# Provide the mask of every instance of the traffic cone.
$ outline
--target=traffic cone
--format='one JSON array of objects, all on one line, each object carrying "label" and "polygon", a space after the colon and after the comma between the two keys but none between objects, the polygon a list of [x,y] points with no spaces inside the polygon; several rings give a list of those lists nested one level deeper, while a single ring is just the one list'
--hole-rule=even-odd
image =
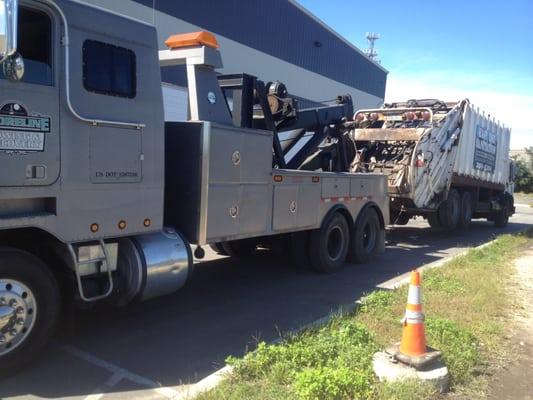
[{"label": "traffic cone", "polygon": [[424,318],[421,302],[420,273],[416,269],[411,273],[407,304],[404,318],[402,319],[403,329],[401,342],[386,348],[384,352],[376,352],[373,359],[373,370],[381,381],[399,381],[409,378],[420,380],[431,384],[440,392],[446,392],[449,382],[449,372],[443,360],[441,352],[426,345]]},{"label": "traffic cone", "polygon": [[406,310],[404,318],[402,319],[403,327],[402,337],[399,349],[400,354],[410,357],[414,356],[416,357],[421,356],[427,353],[424,322],[424,315],[422,311],[420,279],[420,274],[416,269],[411,273]]}]

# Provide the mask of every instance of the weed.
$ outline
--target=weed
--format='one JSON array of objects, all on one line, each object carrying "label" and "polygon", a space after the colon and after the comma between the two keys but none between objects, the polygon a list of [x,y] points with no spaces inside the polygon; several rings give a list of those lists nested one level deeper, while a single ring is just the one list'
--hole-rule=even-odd
[{"label": "weed", "polygon": [[378,290],[373,292],[362,298],[361,303],[360,312],[366,313],[377,308],[385,310],[391,307],[394,301],[394,291]]},{"label": "weed", "polygon": [[452,321],[440,318],[428,318],[426,322],[426,329],[429,345],[442,351],[444,360],[450,372],[453,384],[463,383],[473,376],[477,367],[481,361],[478,342],[472,333],[465,329],[460,327]]},{"label": "weed", "polygon": [[442,279],[442,277],[436,274],[428,274],[428,276],[424,277],[424,290],[430,290],[439,291],[445,294],[452,295],[460,293],[464,293],[467,289],[464,284],[461,280],[453,276],[447,277],[447,279]]},{"label": "weed", "polygon": [[354,399],[368,399],[373,393],[372,383],[374,379],[371,369],[361,370],[345,367],[334,368],[330,367],[317,367],[319,368],[307,369],[297,373],[294,385],[296,394],[303,400],[320,400],[327,399],[331,400]]},{"label": "weed", "polygon": [[434,387],[427,383],[415,380],[406,380],[392,383],[384,383],[379,386],[374,397],[384,400],[421,400],[425,399],[436,398],[438,394]]}]

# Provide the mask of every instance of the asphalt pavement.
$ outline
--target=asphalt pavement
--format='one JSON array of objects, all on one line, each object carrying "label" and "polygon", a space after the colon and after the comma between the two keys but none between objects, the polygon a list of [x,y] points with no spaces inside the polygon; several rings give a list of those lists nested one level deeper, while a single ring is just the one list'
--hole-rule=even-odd
[{"label": "asphalt pavement", "polygon": [[491,222],[474,222],[469,230],[451,235],[434,231],[423,219],[412,221],[406,226],[389,228],[386,252],[367,265],[347,265],[341,272],[331,275],[323,275],[291,268],[286,260],[274,257],[265,252],[249,260],[237,260],[208,253],[207,259],[196,265],[194,278],[189,286],[174,295],[121,309],[103,308],[75,313],[74,317],[65,316],[60,331],[36,363],[16,376],[0,381],[0,398],[72,398],[88,400],[134,398],[156,399],[176,398],[183,388],[200,380],[222,367],[228,355],[241,355],[261,340],[270,341],[278,338],[280,334],[321,318],[339,307],[353,302],[378,285],[412,269],[457,253],[467,248],[487,242],[498,234],[516,232],[533,225],[533,207],[520,206],[506,229],[496,229]]}]

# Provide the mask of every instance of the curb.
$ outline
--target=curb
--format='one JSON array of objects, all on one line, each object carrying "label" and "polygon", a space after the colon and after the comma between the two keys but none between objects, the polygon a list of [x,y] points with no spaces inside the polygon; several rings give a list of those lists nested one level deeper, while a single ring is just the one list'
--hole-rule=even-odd
[{"label": "curb", "polygon": [[[171,399],[173,400],[192,400],[201,393],[214,389],[226,377],[233,371],[233,367],[228,365],[216,371],[197,383],[192,385],[183,392]],[[352,312],[362,304],[361,298],[351,303],[342,305],[325,316],[309,323],[305,324],[298,328],[285,332],[278,338],[269,342],[269,344],[279,344],[287,337],[292,336],[307,330],[324,326],[336,316],[346,314]],[[422,266],[417,268],[421,272],[432,269],[441,267],[451,261],[468,253],[469,251],[481,249],[494,243],[497,238],[480,245],[466,249],[458,253]],[[380,289],[395,290],[410,283],[410,270],[375,287]],[[526,228],[514,234],[518,234],[526,232],[530,228]]]},{"label": "curb", "polygon": [[200,394],[213,389],[218,386],[221,381],[233,371],[233,367],[226,365],[226,366],[209,375],[200,381],[184,390],[184,391],[175,396],[170,399],[172,400],[192,400]]},{"label": "curb", "polygon": [[[490,241],[478,246],[469,248],[448,257],[429,263],[417,268],[421,272],[432,269],[441,267],[447,263],[459,257],[466,255],[469,251],[481,249],[490,245],[494,243],[498,239],[494,239]],[[410,271],[389,280],[375,287],[383,289],[393,290],[408,284],[410,280]],[[521,233],[522,231],[518,232]]]}]

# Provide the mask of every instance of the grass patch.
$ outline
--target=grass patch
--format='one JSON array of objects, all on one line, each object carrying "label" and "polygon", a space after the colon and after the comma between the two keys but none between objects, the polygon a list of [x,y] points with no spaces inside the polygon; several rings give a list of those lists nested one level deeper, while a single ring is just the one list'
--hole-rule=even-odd
[{"label": "grass patch", "polygon": [[[200,396],[200,400],[225,399],[232,400],[251,399],[315,400],[328,399],[428,399],[437,396],[431,388],[416,382],[404,382],[396,384],[384,384],[377,381],[373,374],[371,362],[375,351],[398,340],[401,336],[400,320],[404,312],[407,288],[403,287],[393,291],[377,290],[364,297],[358,310],[334,318],[326,325],[288,338],[280,345],[259,343],[257,349],[241,358],[229,357],[227,362],[234,367],[234,373],[215,389]],[[426,333],[429,346],[442,350],[452,378],[452,390],[468,398],[483,397],[488,374],[496,368],[494,360],[502,359],[507,349],[501,338],[508,309],[513,304],[507,295],[507,287],[513,272],[509,262],[524,248],[533,242],[531,235],[503,235],[491,244],[480,249],[475,249],[447,263],[445,267],[424,272],[422,284],[424,297],[423,302],[426,315]]]},{"label": "grass patch", "polygon": [[386,400],[422,400],[437,397],[438,395],[434,388],[426,383],[412,380],[407,380],[407,381],[385,384],[381,384],[376,387],[374,398]]},{"label": "grass patch", "polygon": [[271,345],[260,343],[255,351],[240,359],[231,357],[226,361],[234,367],[234,379],[246,381],[267,380],[277,385],[289,385],[298,399],[324,399],[367,398],[372,391],[373,379],[371,363],[373,353],[378,349],[368,329],[354,319],[346,319],[340,316],[324,327],[290,338],[282,345]]},{"label": "grass patch", "polygon": [[444,360],[451,374],[453,384],[458,384],[468,382],[476,373],[481,362],[481,354],[478,340],[470,330],[461,327],[454,322],[443,318],[428,318],[426,322],[426,333],[431,346],[442,351]]}]

